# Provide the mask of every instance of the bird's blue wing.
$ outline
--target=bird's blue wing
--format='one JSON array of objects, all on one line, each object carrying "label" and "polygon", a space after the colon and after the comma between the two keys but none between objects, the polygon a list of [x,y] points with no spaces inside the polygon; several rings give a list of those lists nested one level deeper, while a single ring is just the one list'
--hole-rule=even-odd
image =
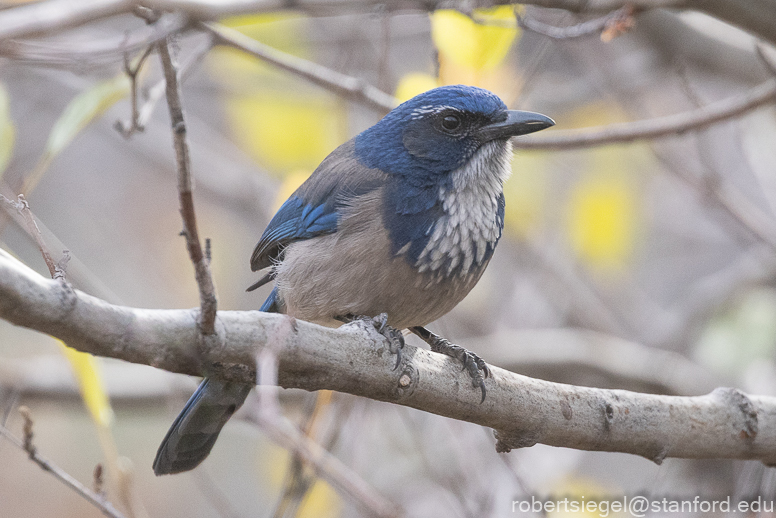
[{"label": "bird's blue wing", "polygon": [[281,207],[272,219],[258,242],[251,258],[251,267],[253,272],[272,265],[272,260],[278,257],[282,248],[295,241],[311,238],[320,235],[334,232],[337,228],[338,216],[335,204],[326,203],[326,200],[307,202],[295,193]]},{"label": "bird's blue wing", "polygon": [[[281,258],[282,251],[285,247],[294,242],[336,232],[342,208],[349,205],[357,197],[372,191],[380,186],[384,180],[384,174],[366,167],[357,160],[353,152],[353,141],[342,145],[325,159],[310,177],[281,207],[270,222],[261,237],[251,257],[251,269],[255,271],[268,267]],[[257,283],[255,287],[271,280],[271,273]]]}]

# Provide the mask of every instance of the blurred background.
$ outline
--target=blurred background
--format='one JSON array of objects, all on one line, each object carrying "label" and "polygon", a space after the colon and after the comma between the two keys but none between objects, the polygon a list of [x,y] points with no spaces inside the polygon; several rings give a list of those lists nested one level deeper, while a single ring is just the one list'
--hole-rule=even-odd
[{"label": "blurred background", "polygon": [[[473,293],[431,328],[503,368],[557,382],[678,395],[701,395],[720,385],[776,396],[776,110],[770,105],[709,127],[649,141],[565,150],[516,148],[511,179],[506,183],[506,229],[490,266]],[[56,258],[69,249],[68,277],[77,288],[114,303],[147,308],[196,308],[199,295],[180,230],[172,136],[164,98],[155,109],[146,100],[160,94],[158,56],[152,52],[137,76],[139,106],[152,110],[143,130],[125,138],[115,125],[131,117],[130,83],[124,71],[125,54],[132,67],[158,29],[129,14],[26,40],[0,42],[0,193],[10,198],[23,191]],[[356,13],[276,12],[227,18],[220,22],[274,48],[363,80],[403,100],[438,85],[464,83],[493,90],[511,107],[546,113],[558,126],[541,134],[682,113],[747,91],[774,76],[757,53],[754,36],[701,13],[653,10],[629,19],[623,34],[556,39],[517,26],[512,5],[464,14],[452,10],[395,12],[376,6]],[[137,517],[362,517],[365,509],[321,481],[247,419],[232,419],[206,462],[193,472],[156,479],[150,467],[159,443],[198,381],[151,368],[68,353],[55,339],[0,322],[0,421],[21,437],[20,404],[32,409],[37,450],[90,487],[96,463],[107,466],[106,494],[120,508]],[[776,473],[758,462],[666,459],[661,466],[635,456],[538,446],[497,455],[491,429],[343,394],[283,390],[283,412],[409,516],[513,516],[512,500],[553,495],[594,497],[642,494],[675,497],[776,497]],[[212,241],[212,264],[221,310],[258,309],[268,292],[244,292],[256,279],[247,261],[272,213],[332,149],[377,121],[383,113],[345,99],[235,49],[213,48],[201,30],[177,35],[174,47],[184,67],[183,98],[196,186],[195,198],[200,234]],[[100,512],[31,462],[7,441],[0,440],[0,516],[100,516]],[[37,247],[13,221],[0,211],[0,246],[48,277]],[[520,6],[519,15],[535,22],[565,28],[589,19],[558,10]]]}]

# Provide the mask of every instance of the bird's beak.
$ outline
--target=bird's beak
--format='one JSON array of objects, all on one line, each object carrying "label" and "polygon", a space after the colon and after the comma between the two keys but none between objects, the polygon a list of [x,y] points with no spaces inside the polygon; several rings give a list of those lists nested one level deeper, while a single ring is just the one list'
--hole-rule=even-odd
[{"label": "bird's beak", "polygon": [[550,118],[542,114],[526,111],[508,110],[506,120],[500,122],[489,124],[483,127],[478,131],[478,135],[483,142],[501,138],[507,138],[532,133],[555,125],[555,122]]}]

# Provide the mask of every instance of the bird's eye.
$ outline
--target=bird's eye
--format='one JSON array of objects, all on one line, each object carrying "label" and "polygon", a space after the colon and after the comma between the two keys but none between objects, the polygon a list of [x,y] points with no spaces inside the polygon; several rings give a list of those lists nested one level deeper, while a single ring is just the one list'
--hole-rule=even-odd
[{"label": "bird's eye", "polygon": [[461,120],[458,116],[454,115],[447,115],[442,119],[441,124],[442,128],[448,131],[454,131],[458,129],[461,125]]}]

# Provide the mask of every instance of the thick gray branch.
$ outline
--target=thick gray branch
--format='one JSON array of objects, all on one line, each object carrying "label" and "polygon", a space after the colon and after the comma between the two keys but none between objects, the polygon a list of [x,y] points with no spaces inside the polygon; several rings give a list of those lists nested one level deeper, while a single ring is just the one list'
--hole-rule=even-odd
[{"label": "thick gray branch", "polygon": [[220,311],[217,318],[218,346],[203,349],[197,327],[197,310],[154,310],[115,306],[76,290],[61,281],[45,279],[0,250],[0,319],[56,336],[76,349],[180,373],[217,376],[247,382],[254,380],[254,362],[258,352],[270,342],[278,352],[280,386],[310,390],[331,389],[398,404],[495,428],[500,452],[537,443],[581,449],[633,453],[660,463],[664,457],[758,459],[770,465],[776,464],[776,397],[748,396],[735,389],[720,389],[700,397],[664,396],[563,385],[524,377],[495,367],[485,403],[479,404],[479,393],[459,366],[449,358],[407,345],[400,368],[392,371],[393,360],[382,338],[373,331],[353,324],[335,330],[300,321],[292,322],[294,331],[289,333],[289,317],[255,311]]}]

